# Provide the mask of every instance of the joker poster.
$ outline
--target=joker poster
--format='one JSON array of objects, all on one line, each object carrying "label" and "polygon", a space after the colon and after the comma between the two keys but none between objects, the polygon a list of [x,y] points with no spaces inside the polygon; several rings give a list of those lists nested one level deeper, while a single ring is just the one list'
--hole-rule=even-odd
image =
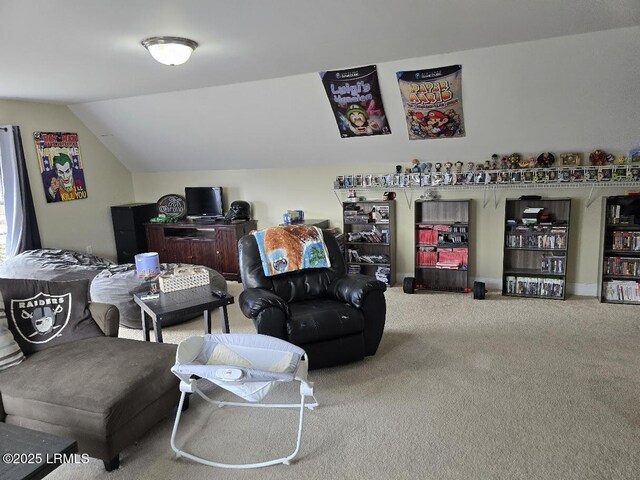
[{"label": "joker poster", "polygon": [[376,66],[372,65],[343,70],[319,72],[342,138],[390,134],[391,132],[386,117],[380,92]]},{"label": "joker poster", "polygon": [[34,132],[34,137],[45,194],[48,203],[81,199],[87,198],[87,194],[77,133],[51,132]]},{"label": "joker poster", "polygon": [[410,140],[456,137],[465,137],[462,103],[461,65],[454,65],[445,67],[423,70],[396,72],[405,112],[408,131]]}]

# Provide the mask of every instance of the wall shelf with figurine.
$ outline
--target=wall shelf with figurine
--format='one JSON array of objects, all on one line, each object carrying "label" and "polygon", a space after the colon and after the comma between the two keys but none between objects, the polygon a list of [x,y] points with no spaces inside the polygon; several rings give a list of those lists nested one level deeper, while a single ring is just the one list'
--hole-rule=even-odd
[{"label": "wall shelf with figurine", "polygon": [[[396,173],[386,174],[368,174],[341,175],[336,177],[333,187],[335,193],[341,190],[352,190],[356,191],[397,189],[402,190],[413,190],[427,188],[457,189],[536,188],[575,188],[618,187],[638,187],[640,183],[640,150],[636,149],[629,152],[629,157],[616,158],[600,150],[596,150],[589,155],[589,165],[582,165],[581,153],[562,153],[558,162],[553,154],[546,152],[533,159],[523,160],[519,154],[513,154],[502,158],[501,162],[497,163],[497,155],[493,156],[494,161],[476,165],[470,162],[465,166],[462,162],[439,164],[421,163],[417,160],[402,173],[402,166],[396,166]],[[586,206],[591,203],[591,194]]]}]

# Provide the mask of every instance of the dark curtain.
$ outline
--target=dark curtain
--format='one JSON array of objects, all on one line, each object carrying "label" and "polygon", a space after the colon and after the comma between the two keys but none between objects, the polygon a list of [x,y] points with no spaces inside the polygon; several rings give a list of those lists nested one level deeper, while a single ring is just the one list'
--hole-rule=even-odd
[{"label": "dark curtain", "polygon": [[13,136],[16,154],[16,170],[18,174],[18,181],[20,186],[23,217],[23,225],[19,248],[19,253],[28,250],[41,248],[41,243],[31,190],[20,131],[20,127],[12,126]]}]

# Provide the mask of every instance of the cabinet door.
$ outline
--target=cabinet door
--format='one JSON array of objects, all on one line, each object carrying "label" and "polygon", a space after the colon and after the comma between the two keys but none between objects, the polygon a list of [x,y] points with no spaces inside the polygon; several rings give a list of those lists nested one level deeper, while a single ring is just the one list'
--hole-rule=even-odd
[{"label": "cabinet door", "polygon": [[190,240],[191,255],[192,255],[190,263],[201,265],[211,268],[217,271],[219,271],[218,255],[216,255],[216,240],[208,238],[204,239],[195,238]]},{"label": "cabinet door", "polygon": [[161,263],[193,263],[193,256],[191,250],[191,240],[187,238],[177,237],[165,237],[165,250],[160,256]]},{"label": "cabinet door", "polygon": [[227,228],[223,229],[218,229],[216,239],[216,256],[219,262],[219,267],[218,271],[223,275],[238,278],[239,272],[239,261],[237,247],[237,236],[235,228]]},{"label": "cabinet door", "polygon": [[159,261],[162,263],[168,263],[165,241],[164,230],[162,227],[150,226],[146,226],[146,232],[147,252],[157,252],[159,255]]}]

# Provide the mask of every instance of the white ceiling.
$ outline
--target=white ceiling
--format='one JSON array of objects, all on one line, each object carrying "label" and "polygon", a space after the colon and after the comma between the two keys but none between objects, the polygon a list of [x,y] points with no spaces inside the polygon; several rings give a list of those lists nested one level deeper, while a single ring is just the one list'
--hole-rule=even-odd
[{"label": "white ceiling", "polygon": [[[640,0],[257,0],[0,0],[0,98],[19,99],[71,104],[254,81],[465,50],[636,25],[640,24]],[[178,67],[168,67],[155,62],[140,44],[144,38],[158,35],[186,36],[201,44],[188,63]]]}]

